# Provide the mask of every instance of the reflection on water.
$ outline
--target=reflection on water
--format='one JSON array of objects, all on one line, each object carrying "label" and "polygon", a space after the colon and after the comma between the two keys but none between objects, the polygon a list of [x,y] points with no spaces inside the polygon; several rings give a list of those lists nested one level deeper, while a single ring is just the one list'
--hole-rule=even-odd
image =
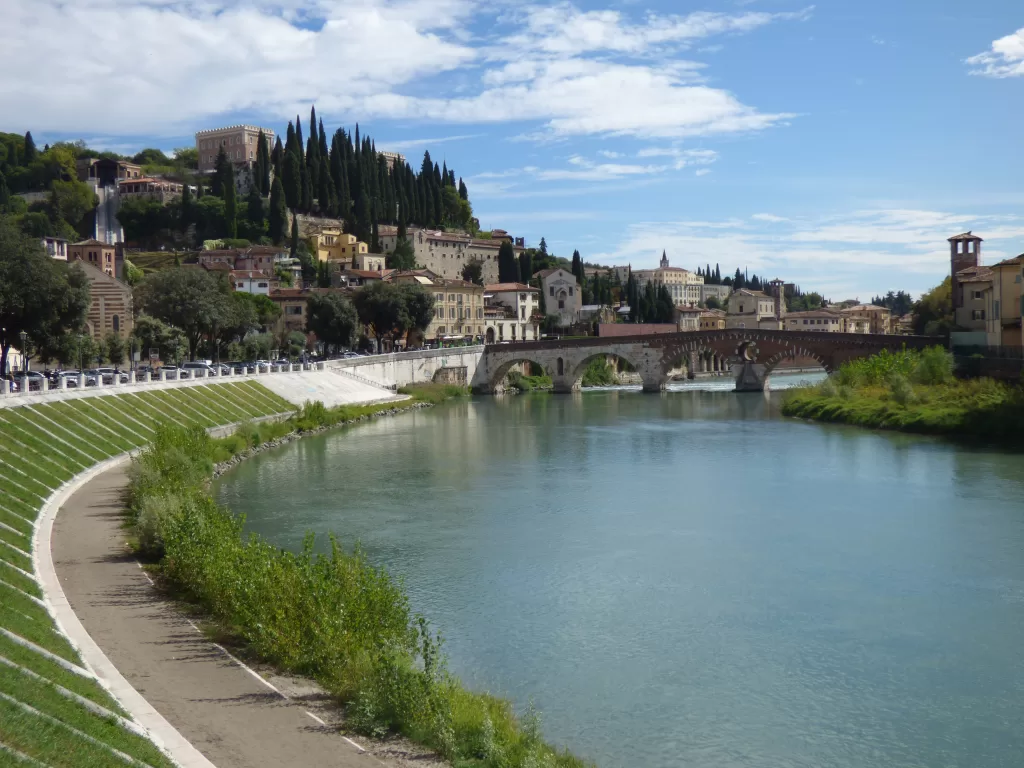
[{"label": "reflection on water", "polygon": [[679,383],[662,396],[620,391],[472,399],[298,441],[245,463],[218,483],[219,499],[248,514],[249,526],[285,547],[299,547],[303,531],[338,532],[348,544],[360,539],[372,559],[405,578],[414,608],[429,616],[446,637],[452,668],[471,685],[538,704],[548,736],[608,766],[843,766],[1024,766],[1024,737],[1019,726],[1024,675],[1019,647],[1024,631],[1024,518],[1022,458],[915,437],[801,423],[779,417],[775,394],[735,394],[726,380]]}]

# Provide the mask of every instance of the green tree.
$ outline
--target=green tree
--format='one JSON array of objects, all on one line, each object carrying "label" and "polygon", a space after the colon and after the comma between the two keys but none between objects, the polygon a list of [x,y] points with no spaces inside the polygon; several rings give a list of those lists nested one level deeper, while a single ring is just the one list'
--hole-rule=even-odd
[{"label": "green tree", "polygon": [[263,231],[265,224],[265,220],[263,200],[256,185],[251,184],[247,196],[246,218],[254,228]]},{"label": "green tree", "polygon": [[722,305],[718,297],[710,294],[706,300],[705,305],[707,309],[721,309]]},{"label": "green tree", "polygon": [[386,262],[388,268],[403,271],[411,270],[416,268],[416,263],[414,251],[412,244],[405,237],[399,237],[396,241],[396,245],[392,252],[387,255]]},{"label": "green tree", "polygon": [[147,314],[140,314],[136,320],[132,335],[143,359],[148,359],[151,352],[155,350],[160,359],[166,362],[177,362],[188,353],[188,343],[183,332],[178,328],[167,324]]},{"label": "green tree", "polygon": [[9,350],[12,344],[20,345],[20,333],[25,331],[36,348],[55,349],[61,336],[76,332],[83,327],[87,308],[90,302],[89,285],[80,267],[50,258],[38,240],[24,234],[8,220],[0,219],[0,371],[6,371]]},{"label": "green tree", "polygon": [[297,254],[299,245],[299,232],[297,216],[293,216],[292,221],[290,247],[290,258],[297,258]]},{"label": "green tree", "polygon": [[124,362],[128,348],[128,340],[118,333],[110,332],[104,338],[104,344],[106,356],[110,363],[116,367],[121,366]]},{"label": "green tree", "polygon": [[261,196],[265,197],[270,194],[270,181],[271,161],[268,143],[264,132],[260,129],[257,140],[256,161],[256,173],[255,177],[256,185]]},{"label": "green tree", "polygon": [[435,301],[433,292],[429,291],[423,286],[417,283],[398,283],[397,288],[405,308],[406,322],[405,332],[414,331],[424,332],[435,316]]},{"label": "green tree", "polygon": [[296,155],[293,151],[286,151],[283,163],[282,183],[284,190],[287,207],[294,212],[300,205],[302,193],[302,177],[300,171],[300,162]]},{"label": "green tree", "polygon": [[317,338],[330,351],[335,353],[350,346],[359,325],[359,317],[353,304],[342,294],[335,292],[313,293],[307,300],[307,331],[315,334]]},{"label": "green tree", "polygon": [[519,270],[522,283],[528,283],[532,278],[534,270],[532,264],[532,253],[528,250],[524,250],[519,257]]},{"label": "green tree", "polygon": [[374,281],[356,291],[352,299],[361,322],[370,329],[379,346],[384,338],[396,339],[405,333],[410,327],[410,322],[403,297],[400,293],[396,284]]},{"label": "green tree", "polygon": [[468,282],[483,286],[483,266],[481,261],[474,259],[466,264],[462,271],[462,279]]},{"label": "green tree", "polygon": [[179,216],[180,226],[180,232],[186,233],[190,225],[194,223],[193,199],[190,184],[186,182],[183,186],[182,194],[180,200]]},{"label": "green tree", "polygon": [[520,282],[519,267],[519,263],[516,257],[512,244],[504,240],[500,245],[498,254],[499,282],[506,283]]},{"label": "green tree", "polygon": [[148,275],[136,292],[141,308],[150,315],[168,324],[181,328],[188,342],[190,360],[194,359],[200,343],[204,336],[213,332],[215,327],[225,316],[228,291],[227,285],[203,269],[183,267],[159,271]]},{"label": "green tree", "polygon": [[176,224],[173,216],[174,208],[165,206],[158,200],[142,197],[126,199],[118,209],[117,218],[125,233],[125,237],[128,242],[154,247]]},{"label": "green tree", "polygon": [[86,182],[72,181],[54,181],[51,186],[50,204],[53,218],[57,220],[63,219],[71,226],[78,229],[86,215],[96,208],[98,201],[96,195]]},{"label": "green tree", "polygon": [[25,133],[24,140],[23,150],[24,164],[27,166],[32,164],[37,159],[37,150],[30,131]]},{"label": "green tree", "polygon": [[269,218],[269,235],[274,245],[280,245],[284,238],[287,221],[287,212],[283,187],[280,178],[275,177],[271,187]]},{"label": "green tree", "polygon": [[237,220],[238,216],[237,199],[237,192],[235,184],[233,165],[228,164],[227,172],[224,178],[223,198],[224,200],[224,214],[226,229],[226,235],[231,238],[237,238]]},{"label": "green tree", "polygon": [[219,148],[215,163],[215,169],[211,179],[211,184],[210,191],[212,195],[223,198],[229,177],[233,178],[233,170],[232,165],[227,155],[223,145]]},{"label": "green tree", "polygon": [[913,327],[914,333],[919,335],[940,336],[948,338],[950,332],[954,326],[954,318],[952,304],[952,295],[951,278],[947,277],[944,281],[930,291],[924,294],[913,306]]},{"label": "green tree", "polygon": [[130,286],[134,286],[141,282],[145,275],[144,271],[137,267],[129,260],[124,259],[122,273],[124,282]]}]

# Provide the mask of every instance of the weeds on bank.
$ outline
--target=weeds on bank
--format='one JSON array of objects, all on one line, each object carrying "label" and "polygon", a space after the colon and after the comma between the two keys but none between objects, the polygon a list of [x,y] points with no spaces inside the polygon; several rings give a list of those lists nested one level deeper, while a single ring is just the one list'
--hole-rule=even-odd
[{"label": "weeds on bank", "polygon": [[[241,425],[229,438],[212,440],[201,427],[161,426],[151,446],[136,458],[130,471],[129,516],[143,553],[161,561],[163,576],[172,586],[209,613],[226,633],[242,640],[255,655],[286,670],[313,677],[346,706],[347,721],[358,731],[377,737],[398,732],[433,749],[460,768],[581,767],[586,763],[543,742],[535,712],[518,718],[507,700],[468,691],[448,672],[440,637],[432,633],[425,619],[412,614],[405,591],[383,570],[372,566],[358,547],[350,554],[332,536],[328,553],[316,554],[314,536],[308,534],[297,554],[277,549],[258,536],[243,536],[244,519],[217,505],[206,490],[214,463],[276,437],[339,423],[396,406],[389,404],[328,409],[314,402],[284,422]],[[436,402],[466,393],[465,388],[430,384],[406,389],[420,401]]]},{"label": "weeds on bank", "polygon": [[1024,419],[1024,390],[988,379],[958,380],[954,378],[952,358],[946,350],[935,347],[922,351],[884,352],[870,358],[849,363],[819,386],[788,392],[782,410],[785,415],[823,421],[930,434],[958,435],[1021,444]]}]

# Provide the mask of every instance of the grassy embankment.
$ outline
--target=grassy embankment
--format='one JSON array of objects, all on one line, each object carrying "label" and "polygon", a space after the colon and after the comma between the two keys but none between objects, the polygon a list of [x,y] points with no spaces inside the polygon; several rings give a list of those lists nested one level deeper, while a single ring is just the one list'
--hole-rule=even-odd
[{"label": "grassy embankment", "polygon": [[[196,604],[214,620],[218,630],[243,643],[249,653],[280,668],[314,678],[345,707],[347,723],[357,731],[378,737],[397,732],[433,749],[459,767],[581,766],[585,763],[542,742],[535,714],[517,717],[509,701],[468,691],[447,671],[440,638],[432,634],[425,619],[412,613],[404,591],[386,572],[371,565],[359,549],[349,553],[332,536],[327,554],[314,553],[314,538],[309,534],[300,553],[283,552],[256,536],[242,537],[243,519],[215,503],[206,489],[214,464],[281,435],[344,423],[395,405],[326,409],[320,404],[309,404],[284,423],[242,426],[231,436],[214,441],[200,428],[165,427],[132,466],[129,511],[144,555],[159,562],[164,583]],[[465,392],[464,388],[426,386],[406,389],[415,401],[437,402]]]},{"label": "grassy embankment", "polygon": [[150,442],[162,424],[216,426],[295,410],[293,406],[252,381],[168,390],[130,393],[0,409],[0,764],[18,763],[16,752],[54,768],[123,765],[133,760],[158,768],[172,764],[151,742],[123,720],[126,715],[82,664],[80,657],[54,625],[42,601],[42,591],[31,560],[33,525],[46,498],[72,477],[99,462]]},{"label": "grassy embankment", "polygon": [[784,415],[821,421],[926,434],[977,438],[1019,445],[1024,443],[1024,390],[988,379],[958,380],[953,377],[953,359],[945,349],[936,347],[923,351],[883,352],[875,356],[845,364],[831,377],[818,386],[787,391],[782,409]]}]

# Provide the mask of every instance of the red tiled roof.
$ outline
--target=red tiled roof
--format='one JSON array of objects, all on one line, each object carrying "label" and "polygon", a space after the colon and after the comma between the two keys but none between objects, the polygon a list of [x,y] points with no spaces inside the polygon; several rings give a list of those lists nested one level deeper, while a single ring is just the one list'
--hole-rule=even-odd
[{"label": "red tiled roof", "polygon": [[993,268],[1000,267],[1018,266],[1024,262],[1024,253],[1015,257],[1001,261],[994,265],[993,264]]},{"label": "red tiled roof", "polygon": [[342,274],[351,275],[363,278],[375,278],[382,279],[383,277],[381,272],[370,270],[347,270]]},{"label": "red tiled roof", "polygon": [[501,283],[485,285],[484,288],[486,292],[521,292],[525,291],[536,292],[540,292],[536,288],[516,282],[510,283]]},{"label": "red tiled roof", "polygon": [[101,246],[105,247],[114,248],[115,246],[111,244],[105,243],[92,238],[71,244],[74,246]]},{"label": "red tiled roof", "polygon": [[965,241],[982,241],[982,238],[973,235],[971,231],[968,231],[963,233],[953,236],[947,239],[948,242]]},{"label": "red tiled roof", "polygon": [[980,266],[968,267],[956,273],[957,281],[961,283],[976,282],[982,282],[991,281],[992,277],[992,268],[978,265]]}]

